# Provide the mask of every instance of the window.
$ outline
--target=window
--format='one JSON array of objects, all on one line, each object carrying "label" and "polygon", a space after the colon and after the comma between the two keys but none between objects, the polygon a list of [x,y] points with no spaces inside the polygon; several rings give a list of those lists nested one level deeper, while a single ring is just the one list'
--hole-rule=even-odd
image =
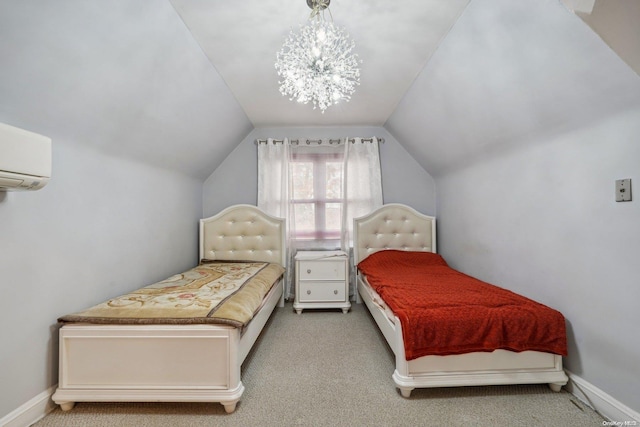
[{"label": "window", "polygon": [[294,239],[299,240],[329,241],[333,240],[339,241],[341,236],[342,201],[342,183],[343,153],[312,153],[300,151],[292,153],[290,165],[290,170],[292,186],[292,196],[290,201],[293,205],[294,221]]},{"label": "window", "polygon": [[[345,138],[350,144],[323,143],[299,145],[298,141],[289,145],[289,139],[275,140],[271,137],[262,142],[258,141],[258,207],[274,216],[286,218],[287,222],[288,255],[286,263],[287,276],[286,294],[288,298],[294,295],[292,259],[296,250],[313,249],[348,249],[352,239],[352,218],[364,215],[382,205],[382,188],[378,142],[375,137],[370,139],[356,138]],[[355,280],[351,280],[351,293],[355,295]]]}]

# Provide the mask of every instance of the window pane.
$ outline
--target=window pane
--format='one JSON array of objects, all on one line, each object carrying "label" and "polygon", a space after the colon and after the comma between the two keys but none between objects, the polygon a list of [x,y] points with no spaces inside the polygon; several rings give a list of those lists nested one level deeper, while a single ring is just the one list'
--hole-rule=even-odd
[{"label": "window pane", "polygon": [[296,200],[301,200],[312,199],[314,196],[313,175],[314,171],[314,166],[312,162],[293,162],[291,165],[291,170],[293,186],[293,198]]},{"label": "window pane", "polygon": [[306,233],[313,233],[315,230],[315,205],[311,203],[299,203],[294,205],[295,223],[295,234]]},{"label": "window pane", "polygon": [[341,199],[342,195],[342,163],[338,162],[326,162],[326,195],[327,199]]},{"label": "window pane", "polygon": [[342,203],[327,203],[325,206],[325,217],[326,223],[325,227],[327,232],[339,232],[341,228],[341,211]]}]

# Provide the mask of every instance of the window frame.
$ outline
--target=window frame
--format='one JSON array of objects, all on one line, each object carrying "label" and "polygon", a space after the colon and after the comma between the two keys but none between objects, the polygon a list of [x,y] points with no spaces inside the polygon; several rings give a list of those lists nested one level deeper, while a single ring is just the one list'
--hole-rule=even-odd
[{"label": "window frame", "polygon": [[[291,174],[293,177],[293,168],[296,163],[312,162],[313,170],[312,176],[313,182],[313,197],[310,199],[296,199],[293,197],[294,191],[291,192],[290,202],[293,206],[293,210],[295,213],[295,206],[305,204],[314,204],[314,216],[315,226],[313,231],[301,231],[294,227],[294,232],[293,239],[300,242],[309,241],[318,241],[327,242],[340,241],[342,232],[340,224],[337,230],[326,230],[326,208],[327,204],[335,203],[340,205],[340,213],[344,208],[344,200],[342,196],[343,188],[343,171],[340,172],[340,198],[327,198],[327,188],[326,167],[328,163],[338,163],[343,164],[345,155],[341,152],[323,152],[319,150],[303,150],[301,149],[292,151],[290,162]],[[296,183],[292,181],[292,187]]]}]

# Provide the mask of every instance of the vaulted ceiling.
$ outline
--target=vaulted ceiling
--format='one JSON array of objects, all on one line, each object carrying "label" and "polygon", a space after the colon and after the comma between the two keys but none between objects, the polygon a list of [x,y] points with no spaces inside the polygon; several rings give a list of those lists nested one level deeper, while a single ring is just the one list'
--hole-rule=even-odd
[{"label": "vaulted ceiling", "polygon": [[[35,131],[65,142],[88,146],[111,154],[183,172],[201,179],[206,178],[254,127],[374,125],[386,127],[429,173],[440,174],[490,153],[543,138],[545,134],[575,128],[640,103],[640,77],[632,69],[640,41],[621,27],[638,28],[640,11],[627,0],[428,0],[333,0],[330,7],[335,21],[350,33],[362,62],[362,81],[351,101],[328,109],[325,114],[279,95],[274,58],[288,32],[304,22],[309,13],[305,0],[109,0],[3,0],[0,6],[0,121]],[[621,12],[603,6],[614,3]]]},{"label": "vaulted ceiling", "polygon": [[307,22],[310,10],[304,0],[246,0],[240,1],[170,0],[213,65],[227,83],[254,126],[359,125],[383,125],[470,0],[410,0],[392,1],[376,0],[360,1],[334,0],[329,6],[335,24],[345,28],[357,44],[355,50],[362,62],[362,75],[361,84],[349,102],[327,109],[323,115],[317,110],[290,101],[278,92],[278,78],[274,65],[276,55],[291,30],[298,31],[299,25]]},{"label": "vaulted ceiling", "polygon": [[[550,0],[515,2],[508,0],[473,0],[435,54],[422,71],[385,126],[430,173],[437,175],[524,144],[543,143],[555,134],[583,127],[633,106],[640,106],[640,77],[586,25],[559,2]],[[640,40],[635,44],[640,48]]]}]

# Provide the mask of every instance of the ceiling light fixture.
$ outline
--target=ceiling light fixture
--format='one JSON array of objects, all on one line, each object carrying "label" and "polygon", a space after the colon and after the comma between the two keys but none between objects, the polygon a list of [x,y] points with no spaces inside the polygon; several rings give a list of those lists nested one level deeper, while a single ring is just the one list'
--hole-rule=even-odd
[{"label": "ceiling light fixture", "polygon": [[[359,60],[357,54],[352,53],[356,43],[341,28],[334,25],[332,15],[328,8],[331,0],[306,0],[307,4],[312,10],[308,23],[300,28],[297,34],[291,31],[281,50],[277,53],[275,67],[280,78],[280,93],[306,105],[311,100],[314,110],[317,106],[323,114],[326,108],[343,100],[349,101],[356,85],[360,84]],[[329,11],[331,22],[327,22],[324,18],[325,10]]]}]

